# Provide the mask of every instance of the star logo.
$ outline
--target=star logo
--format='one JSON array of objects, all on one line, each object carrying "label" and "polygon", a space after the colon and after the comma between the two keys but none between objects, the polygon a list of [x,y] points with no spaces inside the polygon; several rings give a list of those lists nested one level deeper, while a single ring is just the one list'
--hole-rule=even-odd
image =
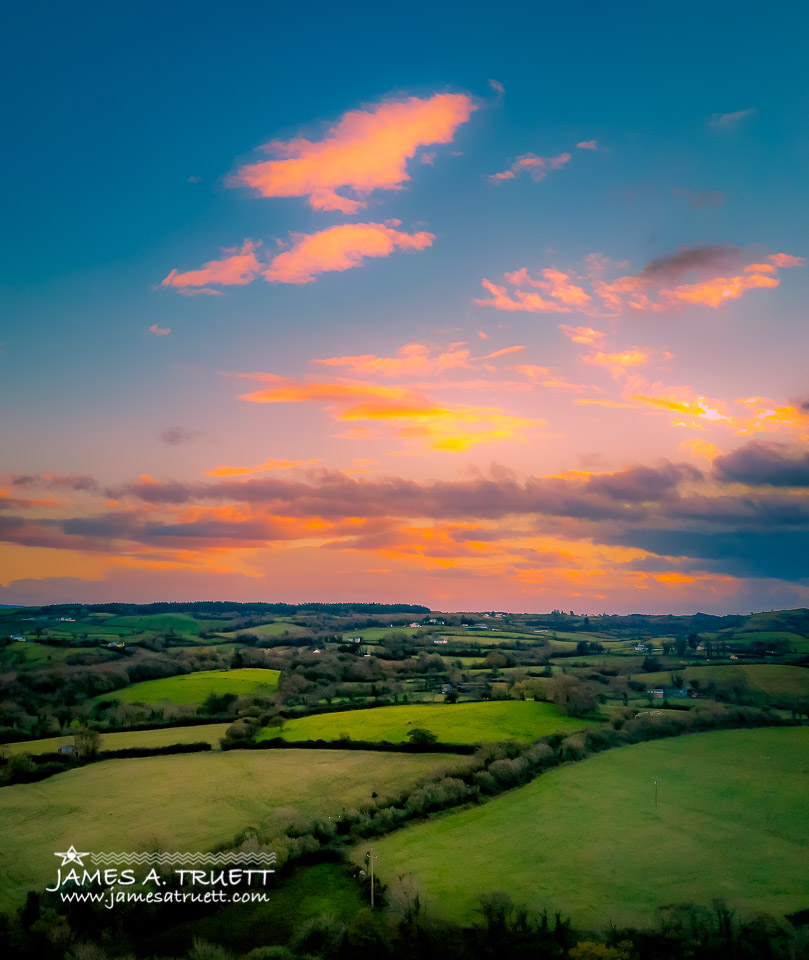
[{"label": "star logo", "polygon": [[54,853],[55,856],[59,856],[63,858],[61,866],[64,866],[70,863],[75,863],[80,866],[84,866],[81,858],[89,855],[89,852],[78,852],[72,844],[66,852],[58,852]]}]

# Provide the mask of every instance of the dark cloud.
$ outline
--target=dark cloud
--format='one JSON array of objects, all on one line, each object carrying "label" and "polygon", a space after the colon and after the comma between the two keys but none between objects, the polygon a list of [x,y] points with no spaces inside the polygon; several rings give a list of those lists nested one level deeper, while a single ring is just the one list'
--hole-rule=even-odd
[{"label": "dark cloud", "polygon": [[739,482],[757,486],[766,485],[781,487],[809,487],[809,452],[788,447],[784,444],[754,441],[728,454],[717,457],[714,462],[714,471],[719,480]]},{"label": "dark cloud", "polygon": [[595,520],[615,518],[643,520],[655,503],[675,497],[679,484],[702,476],[693,466],[665,463],[655,467],[635,467],[610,474],[595,474],[583,479],[531,477],[523,483],[504,475],[496,479],[476,478],[466,481],[438,481],[423,483],[396,477],[359,481],[340,472],[322,471],[311,474],[310,480],[294,480],[274,477],[191,484],[149,481],[134,483],[106,490],[109,497],[131,496],[146,502],[176,504],[204,501],[234,501],[264,505],[280,514],[303,517],[317,516],[326,518],[392,516],[438,519],[496,519],[511,515],[553,515]]},{"label": "dark cloud", "polygon": [[192,441],[201,435],[199,431],[188,429],[181,426],[170,426],[160,434],[160,439],[170,445],[180,445]]},{"label": "dark cloud", "polygon": [[648,262],[640,273],[641,279],[663,282],[674,282],[691,272],[710,272],[738,266],[742,259],[740,248],[733,246],[709,245],[707,246],[681,249],[676,252]]},{"label": "dark cloud", "polygon": [[76,492],[85,491],[89,492],[97,490],[99,486],[97,480],[91,476],[83,475],[32,474],[30,475],[15,475],[11,481],[12,485],[18,487],[35,487],[53,490],[70,490]]},{"label": "dark cloud", "polygon": [[603,538],[602,542],[636,547],[663,557],[692,558],[696,568],[737,577],[771,578],[792,581],[809,581],[809,561],[806,556],[809,545],[809,529],[718,531],[658,529],[636,529]]}]

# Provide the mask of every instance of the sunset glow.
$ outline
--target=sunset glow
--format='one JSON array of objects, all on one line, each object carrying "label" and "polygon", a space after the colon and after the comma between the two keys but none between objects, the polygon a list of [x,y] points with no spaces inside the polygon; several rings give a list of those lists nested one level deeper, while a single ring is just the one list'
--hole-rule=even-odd
[{"label": "sunset glow", "polygon": [[[110,61],[111,93],[82,94],[82,116],[54,124],[44,89],[57,87],[56,70],[21,95],[48,135],[21,147],[9,206],[8,321],[0,349],[5,410],[0,477],[0,602],[203,599],[408,601],[442,609],[722,612],[809,605],[809,417],[805,144],[797,133],[801,120],[774,80],[705,85],[702,74],[732,75],[724,47],[690,66],[691,80],[652,59],[614,24],[573,63],[526,49],[542,34],[567,36],[561,11],[548,11],[548,22],[477,24],[451,25],[458,39],[435,47],[426,22],[417,49],[373,52],[383,37],[359,21],[351,46],[312,39],[312,64],[293,58],[267,30],[242,53],[215,50],[197,89],[177,81],[187,50],[150,71],[138,96],[119,93],[126,79]],[[160,71],[171,73],[176,99],[166,100]]]}]

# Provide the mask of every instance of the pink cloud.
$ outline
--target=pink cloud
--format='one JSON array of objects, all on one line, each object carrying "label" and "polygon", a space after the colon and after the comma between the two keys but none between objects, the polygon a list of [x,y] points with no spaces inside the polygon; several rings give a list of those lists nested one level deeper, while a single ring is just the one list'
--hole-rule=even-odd
[{"label": "pink cloud", "polygon": [[528,172],[534,181],[538,182],[545,178],[549,171],[561,169],[572,159],[570,153],[563,153],[554,158],[544,158],[534,154],[526,154],[519,157],[515,160],[511,167],[501,172],[490,175],[488,178],[491,183],[498,184],[506,180],[514,179],[519,173]]},{"label": "pink cloud", "polygon": [[197,294],[218,294],[222,292],[211,288],[210,284],[225,286],[249,284],[256,276],[260,268],[255,252],[258,245],[247,239],[239,250],[234,248],[222,250],[229,255],[220,260],[208,261],[200,269],[180,273],[175,269],[161,282],[162,286],[176,288],[178,292],[190,295]]},{"label": "pink cloud", "polygon": [[590,140],[588,141],[583,141],[576,144],[577,148],[582,149],[597,151],[598,149],[597,140]]},{"label": "pink cloud", "polygon": [[[365,198],[376,189],[397,190],[408,180],[407,161],[413,158],[419,146],[451,143],[458,126],[467,121],[476,107],[469,96],[458,94],[439,94],[427,99],[412,98],[375,104],[364,110],[348,111],[318,142],[302,138],[267,143],[263,149],[275,154],[280,158],[242,166],[230,181],[230,186],[248,186],[264,197],[307,197],[313,209],[353,213],[367,205]],[[339,188],[346,188],[356,193],[355,199],[336,193]]]},{"label": "pink cloud", "polygon": [[[648,262],[638,273],[605,279],[608,267],[626,268],[626,263],[613,263],[600,255],[592,254],[586,258],[587,277],[551,268],[541,269],[539,277],[533,276],[525,267],[504,274],[505,285],[498,285],[485,278],[481,284],[493,295],[489,298],[473,300],[476,304],[506,311],[551,312],[579,312],[587,316],[601,318],[618,316],[626,310],[661,312],[686,304],[695,304],[717,308],[726,301],[737,299],[753,289],[773,289],[781,284],[775,275],[780,268],[803,265],[803,258],[781,253],[768,255],[767,262],[758,262],[753,258],[762,256],[733,246],[682,247],[672,253]],[[561,331],[575,341],[579,331],[588,331],[592,328],[563,327]]]},{"label": "pink cloud", "polygon": [[162,328],[157,325],[158,324],[154,324],[149,327],[149,331],[156,336],[163,336],[167,335],[171,333],[171,328]]},{"label": "pink cloud", "polygon": [[[265,279],[271,282],[301,284],[313,282],[317,275],[325,272],[342,271],[361,265],[367,257],[386,257],[396,250],[418,251],[430,246],[435,236],[427,232],[407,233],[381,223],[358,223],[335,226],[314,234],[294,236],[294,245],[289,249],[275,256],[263,272]],[[389,221],[389,224],[398,225],[399,221]]]}]

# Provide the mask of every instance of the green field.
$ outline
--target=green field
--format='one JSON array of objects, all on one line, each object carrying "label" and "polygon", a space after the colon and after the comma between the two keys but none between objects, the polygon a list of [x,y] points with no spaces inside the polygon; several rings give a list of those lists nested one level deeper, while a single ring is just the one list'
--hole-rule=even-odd
[{"label": "green field", "polygon": [[[355,740],[403,742],[413,728],[425,728],[436,734],[441,742],[452,743],[494,742],[511,739],[526,742],[557,731],[566,732],[592,726],[592,722],[560,715],[553,705],[541,701],[499,701],[400,705],[321,714],[296,719],[286,722],[279,735],[288,740],[335,740],[346,734]],[[278,728],[265,728],[258,739],[265,739],[279,736]]]},{"label": "green field", "polygon": [[[223,736],[230,723],[217,723],[134,731],[102,733],[100,750],[114,750],[135,747],[161,747],[175,744],[207,741],[218,748],[220,738]],[[71,736],[61,736],[29,741],[17,742],[4,744],[0,749],[4,749],[11,755],[22,753],[37,754],[55,752],[59,747],[72,744],[75,739]]]},{"label": "green field", "polygon": [[[712,681],[720,692],[744,691],[753,698],[761,702],[772,702],[784,697],[809,698],[809,669],[781,664],[720,664],[713,666],[691,666],[673,671],[689,680],[698,680],[701,690]],[[646,683],[651,687],[671,686],[671,671],[665,670],[655,673],[636,674],[633,679]]]},{"label": "green field", "polygon": [[[504,890],[519,904],[562,911],[579,924],[642,923],[653,921],[658,905],[692,901],[709,906],[713,898],[725,898],[731,907],[782,914],[809,906],[809,820],[806,816],[806,777],[809,766],[809,728],[780,728],[703,733],[619,748],[552,771],[525,786],[480,806],[400,831],[375,843],[378,875],[385,881],[399,874],[413,874],[427,909],[457,919],[471,919],[482,893]],[[655,810],[654,777],[660,777],[659,802]]]},{"label": "green field", "polygon": [[0,911],[19,906],[28,889],[41,888],[56,878],[54,852],[72,843],[81,851],[135,851],[153,849],[156,842],[164,850],[191,851],[216,849],[249,825],[280,835],[288,824],[339,813],[342,806],[356,806],[370,801],[372,792],[395,794],[423,780],[463,765],[463,758],[434,755],[407,755],[357,751],[274,750],[266,751],[239,751],[102,761],[36,783],[8,786],[0,790],[0,821],[5,825],[0,838]]},{"label": "green field", "polygon": [[145,703],[150,704],[168,701],[181,705],[202,703],[210,693],[234,693],[240,696],[267,695],[273,692],[277,687],[279,671],[260,668],[240,668],[227,671],[202,671],[178,676],[140,682],[127,687],[97,696],[94,701],[106,701],[114,699],[127,703]]},{"label": "green field", "polygon": [[286,620],[277,620],[273,622],[221,633],[220,636],[230,638],[238,637],[242,635],[251,635],[272,638],[283,638],[286,634],[291,638],[298,638],[310,635],[309,629],[292,623]]}]

